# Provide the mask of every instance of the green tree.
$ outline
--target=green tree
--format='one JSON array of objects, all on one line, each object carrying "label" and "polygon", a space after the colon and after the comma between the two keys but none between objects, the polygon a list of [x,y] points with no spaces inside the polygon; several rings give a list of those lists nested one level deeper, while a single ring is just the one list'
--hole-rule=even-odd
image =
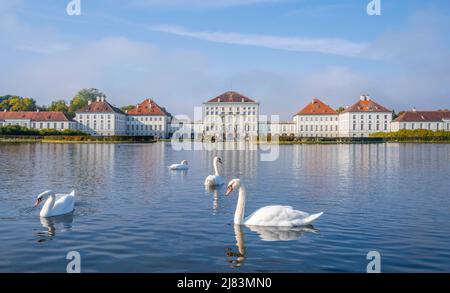
[{"label": "green tree", "polygon": [[7,96],[4,96],[0,97],[0,110],[15,111],[35,111],[37,108],[36,102],[34,99],[30,98],[25,98],[17,96],[5,95]]},{"label": "green tree", "polygon": [[344,107],[340,107],[337,109],[336,110],[337,113],[341,113],[346,110],[345,109]]},{"label": "green tree", "polygon": [[53,101],[48,108],[48,111],[54,111],[68,113],[69,109],[68,105],[67,105],[66,101],[62,100],[56,100],[58,101]]},{"label": "green tree", "polygon": [[125,106],[121,107],[121,109],[124,113],[125,112],[134,108],[135,108],[135,105],[127,105],[129,106]]},{"label": "green tree", "polygon": [[392,119],[394,120],[405,112],[406,111],[401,111],[397,113],[396,114],[395,110],[392,110]]},{"label": "green tree", "polygon": [[88,105],[88,101],[95,101],[97,97],[106,97],[106,95],[97,89],[95,88],[90,88],[88,89],[83,89],[81,90],[74,96],[70,102],[69,109],[69,113],[73,115],[76,111]]}]

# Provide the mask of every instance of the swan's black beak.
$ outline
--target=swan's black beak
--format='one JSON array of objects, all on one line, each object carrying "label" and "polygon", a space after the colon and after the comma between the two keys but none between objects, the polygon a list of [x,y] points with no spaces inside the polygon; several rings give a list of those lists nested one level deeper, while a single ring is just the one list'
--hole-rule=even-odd
[{"label": "swan's black beak", "polygon": [[35,202],[34,207],[36,207],[42,202],[42,198],[37,198]]},{"label": "swan's black beak", "polygon": [[229,195],[233,192],[233,187],[232,186],[228,186],[227,189],[226,195],[228,196]]}]

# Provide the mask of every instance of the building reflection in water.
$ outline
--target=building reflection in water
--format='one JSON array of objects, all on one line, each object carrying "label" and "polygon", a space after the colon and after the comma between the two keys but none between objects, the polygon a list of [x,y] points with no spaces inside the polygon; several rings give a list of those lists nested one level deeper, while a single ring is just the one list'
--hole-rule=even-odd
[{"label": "building reflection in water", "polygon": [[[226,178],[239,178],[243,176],[252,178],[256,178],[258,169],[259,157],[259,153],[254,144],[248,143],[215,143],[216,148],[210,150],[202,151],[202,168],[209,171],[211,175],[213,171],[213,159],[216,155],[222,158],[223,164],[221,167],[222,176]],[[226,185],[228,182],[225,182]]]}]

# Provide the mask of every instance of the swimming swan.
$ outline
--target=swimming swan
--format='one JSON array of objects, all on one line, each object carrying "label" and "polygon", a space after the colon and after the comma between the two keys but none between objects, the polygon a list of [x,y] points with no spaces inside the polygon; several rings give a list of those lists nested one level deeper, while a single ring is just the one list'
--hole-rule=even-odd
[{"label": "swimming swan", "polygon": [[246,192],[245,188],[239,179],[234,179],[229,182],[226,195],[232,194],[233,190],[239,189],[239,195],[234,218],[234,224],[243,224],[249,226],[273,226],[294,227],[308,225],[321,216],[324,213],[311,214],[296,210],[289,206],[267,206],[259,209],[246,218],[244,219]]},{"label": "swimming swan", "polygon": [[172,170],[188,170],[188,164],[187,160],[182,160],[180,164],[173,164],[169,166],[169,169]]},{"label": "swimming swan", "polygon": [[213,165],[215,172],[215,174],[214,175],[210,175],[206,177],[205,182],[204,181],[205,186],[218,186],[224,184],[224,180],[223,179],[220,175],[218,163],[223,164],[221,158],[217,157],[214,157],[213,161]]},{"label": "swimming swan", "polygon": [[[55,195],[52,190],[48,190],[40,194],[39,194],[35,202],[35,207],[39,206],[40,203],[46,199],[47,199],[40,212],[40,217],[50,217],[62,215],[70,213],[74,210],[75,194],[74,190],[69,194],[59,194]],[[56,201],[56,196],[59,198]]]}]

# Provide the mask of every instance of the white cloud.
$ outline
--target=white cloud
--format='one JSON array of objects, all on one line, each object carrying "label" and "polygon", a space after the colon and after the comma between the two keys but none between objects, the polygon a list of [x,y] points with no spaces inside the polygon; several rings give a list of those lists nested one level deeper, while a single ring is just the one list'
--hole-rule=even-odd
[{"label": "white cloud", "polygon": [[322,38],[286,37],[263,35],[254,35],[231,32],[193,32],[177,26],[150,26],[149,30],[181,36],[194,38],[212,42],[229,44],[253,46],[291,51],[306,52],[313,52],[346,56],[359,56],[369,48],[369,44],[363,43],[357,43],[335,38]]},{"label": "white cloud", "polygon": [[105,92],[114,104],[120,105],[133,104],[146,97],[152,97],[171,111],[191,114],[194,106],[202,102],[217,82],[209,73],[208,60],[199,52],[170,50],[162,51],[149,43],[132,41],[123,37],[110,37],[97,40],[80,43],[71,48],[50,54],[39,55],[32,59],[28,60],[17,61],[14,67],[7,71],[0,71],[0,87],[4,94],[10,93],[33,97],[41,104],[45,104],[55,99],[63,98],[68,100],[80,89],[88,87],[95,87]]}]

